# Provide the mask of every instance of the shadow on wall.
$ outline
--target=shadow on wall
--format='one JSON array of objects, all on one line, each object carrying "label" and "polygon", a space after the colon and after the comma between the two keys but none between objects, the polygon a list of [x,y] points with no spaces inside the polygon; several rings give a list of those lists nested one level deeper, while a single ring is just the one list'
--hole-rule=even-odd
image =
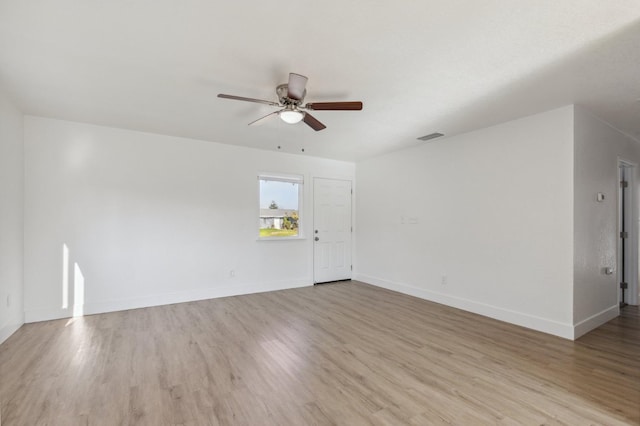
[{"label": "shadow on wall", "polygon": [[[66,243],[63,243],[62,248],[62,309],[68,309],[71,305],[73,309],[73,317],[84,316],[85,291],[85,279],[81,269],[77,262],[72,262],[70,258],[70,252]],[[74,273],[70,278],[70,269]]]}]

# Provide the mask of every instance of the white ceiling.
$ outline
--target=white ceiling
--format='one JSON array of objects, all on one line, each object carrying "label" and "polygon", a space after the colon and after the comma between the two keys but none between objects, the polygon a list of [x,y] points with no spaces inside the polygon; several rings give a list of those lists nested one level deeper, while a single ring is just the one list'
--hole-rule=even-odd
[{"label": "white ceiling", "polygon": [[[433,1],[325,0],[235,0],[0,0],[0,84],[27,114],[44,116],[260,148],[281,150],[346,160],[356,160],[421,143],[415,138],[437,131],[450,136],[571,103],[580,104],[634,137],[640,138],[640,0],[447,0]],[[304,124],[288,125],[277,119],[256,128],[246,124],[274,110],[270,106],[217,99],[218,92],[276,101],[275,85],[286,82],[289,71],[309,76],[307,102],[363,100],[364,111],[318,111],[313,114],[328,127],[316,133]]]}]

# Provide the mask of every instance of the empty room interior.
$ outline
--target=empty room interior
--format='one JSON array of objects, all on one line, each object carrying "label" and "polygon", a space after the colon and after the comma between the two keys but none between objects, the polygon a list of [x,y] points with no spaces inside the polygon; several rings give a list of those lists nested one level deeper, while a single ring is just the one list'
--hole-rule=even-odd
[{"label": "empty room interior", "polygon": [[633,0],[371,2],[367,1],[159,1],[1,0],[0,5],[0,425],[430,425],[435,424],[640,425],[640,243],[640,2]]}]

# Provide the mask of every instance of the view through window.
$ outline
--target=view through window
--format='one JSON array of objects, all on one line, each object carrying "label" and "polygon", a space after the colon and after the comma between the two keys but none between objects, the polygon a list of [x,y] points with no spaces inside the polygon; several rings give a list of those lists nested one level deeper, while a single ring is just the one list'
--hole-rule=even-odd
[{"label": "view through window", "polygon": [[260,205],[259,230],[260,238],[294,238],[300,236],[301,220],[300,209],[302,194],[303,179],[300,177],[277,176],[259,175]]}]

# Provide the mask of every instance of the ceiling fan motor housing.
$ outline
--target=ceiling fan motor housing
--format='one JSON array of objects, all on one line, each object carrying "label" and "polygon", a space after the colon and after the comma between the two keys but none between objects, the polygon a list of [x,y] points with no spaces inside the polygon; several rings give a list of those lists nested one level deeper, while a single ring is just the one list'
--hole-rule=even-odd
[{"label": "ceiling fan motor housing", "polygon": [[289,84],[285,83],[278,86],[277,85],[276,92],[281,104],[285,106],[291,105],[296,107],[301,106],[306,95],[306,89],[304,90],[303,95],[299,100],[288,98],[288,85]]}]

